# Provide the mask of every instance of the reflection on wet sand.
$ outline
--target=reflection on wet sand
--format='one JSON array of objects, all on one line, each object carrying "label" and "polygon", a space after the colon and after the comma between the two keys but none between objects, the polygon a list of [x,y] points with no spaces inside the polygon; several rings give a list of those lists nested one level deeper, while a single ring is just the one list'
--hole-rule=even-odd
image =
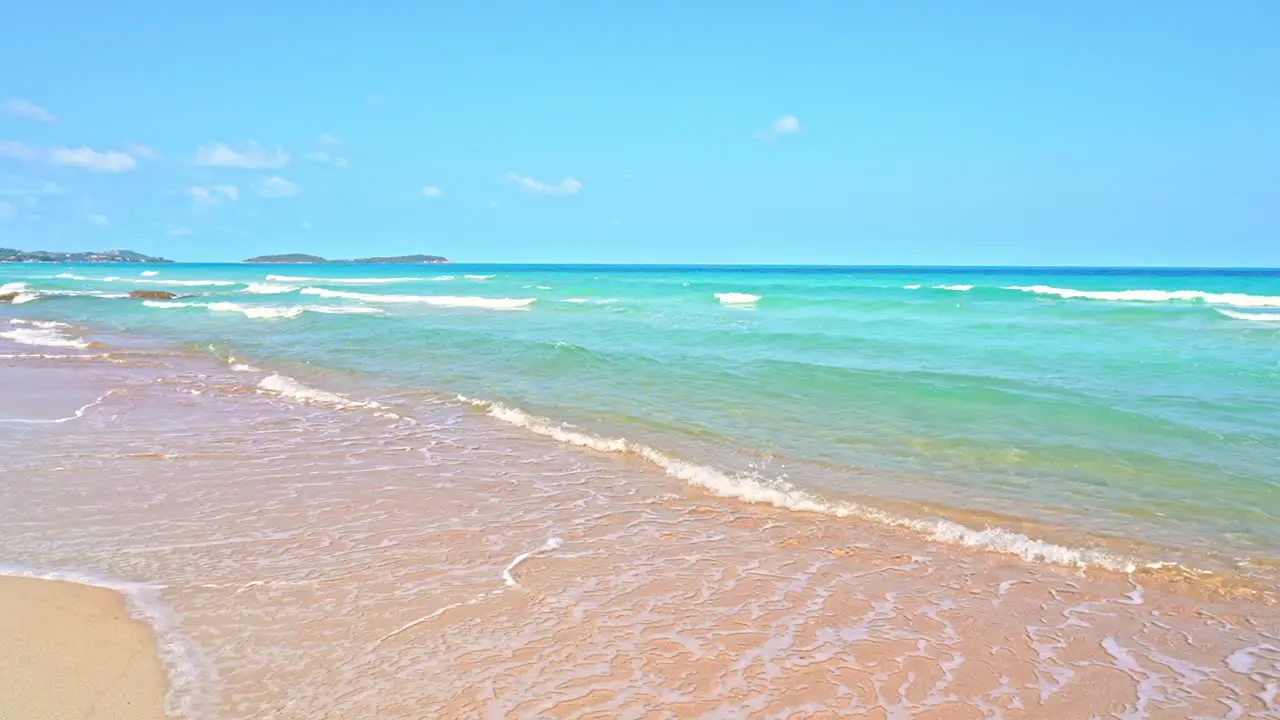
[{"label": "reflection on wet sand", "polygon": [[[565,446],[494,420],[469,405],[439,397],[374,405],[300,402],[204,359],[170,356],[146,366],[20,358],[0,359],[0,383],[40,384],[45,417],[60,418],[101,397],[72,422],[0,426],[1,561],[148,583],[176,623],[162,631],[161,652],[171,671],[170,712],[193,718],[439,717],[616,718],[1089,718],[1280,717],[1280,615],[1266,599],[1148,576],[1072,569],[934,543],[904,530],[708,496],[636,459]],[[33,410],[16,400],[1,416]]]}]

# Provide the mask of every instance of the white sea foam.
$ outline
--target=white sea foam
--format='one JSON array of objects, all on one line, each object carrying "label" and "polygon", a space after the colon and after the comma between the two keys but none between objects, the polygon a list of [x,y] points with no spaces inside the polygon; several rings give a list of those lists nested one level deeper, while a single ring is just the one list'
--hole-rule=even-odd
[{"label": "white sea foam", "polygon": [[259,390],[270,392],[298,402],[341,409],[385,409],[385,406],[373,401],[362,402],[353,400],[343,395],[326,391],[308,386],[290,377],[277,374],[273,374],[259,381]]},{"label": "white sea foam", "polygon": [[53,419],[8,419],[0,418],[0,423],[29,424],[59,424],[81,418],[90,409],[104,402],[115,391],[108,391],[98,398],[74,411],[72,415],[61,418]]},{"label": "white sea foam", "polygon": [[563,546],[564,542],[560,537],[551,537],[543,545],[533,550],[520,554],[507,565],[502,574],[504,582],[507,586],[517,588],[521,587],[513,575],[513,571],[522,563],[535,556],[556,550]]},{"label": "white sea foam", "polygon": [[495,277],[495,275],[465,275],[465,279],[476,280],[486,280],[491,279]]},{"label": "white sea foam", "polygon": [[1280,313],[1246,313],[1223,309],[1215,308],[1216,312],[1227,317],[1240,320],[1259,322],[1280,322]]},{"label": "white sea foam", "polygon": [[908,285],[904,286],[904,289],[912,290],[916,290],[921,288],[922,286],[919,284],[910,284],[912,285]]},{"label": "white sea foam", "polygon": [[535,302],[534,298],[523,299],[446,296],[388,295],[329,290],[322,288],[308,287],[301,290],[301,294],[332,298],[350,299],[378,303],[420,303],[439,307],[472,308],[499,310],[517,310],[524,309]]},{"label": "white sea foam", "polygon": [[933,286],[933,289],[946,290],[951,291],[966,292],[972,290],[974,286],[966,284],[959,284],[955,285],[943,285]]},{"label": "white sea foam", "polygon": [[149,300],[142,302],[144,306],[163,309],[184,308],[205,308],[214,313],[239,313],[250,319],[289,319],[296,318],[307,312],[323,314],[385,314],[382,309],[358,306],[334,306],[316,305],[292,306],[247,305],[233,302],[217,302],[209,303],[174,301],[155,301]]},{"label": "white sea foam", "polygon": [[761,296],[751,294],[734,292],[727,292],[725,293],[715,293],[715,297],[723,304],[733,305],[748,304],[754,303],[761,299]]},{"label": "white sea foam", "polygon": [[227,357],[227,363],[230,369],[235,372],[262,372],[262,370],[249,364],[242,362],[232,354]]},{"label": "white sea foam", "polygon": [[159,271],[151,270],[146,271],[142,271],[139,276],[146,277],[152,277],[159,274]]},{"label": "white sea foam", "polygon": [[581,298],[569,298],[563,302],[578,304],[586,304],[603,305],[616,303],[618,299],[612,298],[595,299]]},{"label": "white sea foam", "polygon": [[[230,286],[240,284],[236,281],[222,280],[167,280],[145,279],[130,279],[129,282],[157,285],[182,286]],[[100,278],[93,278],[66,273],[54,277],[61,279],[69,279],[81,281],[106,282],[117,282],[124,279],[118,276],[111,276]],[[154,276],[159,271],[149,271]],[[149,277],[145,271],[143,277]]]},{"label": "white sea foam", "polygon": [[54,321],[46,321],[19,319],[12,319],[9,321],[11,325],[25,325],[43,328],[69,328],[72,326],[65,323]]},{"label": "white sea foam", "polygon": [[20,324],[16,329],[0,332],[0,337],[23,345],[84,349],[89,347],[89,343],[82,338],[73,337],[63,331],[67,326],[59,324],[31,325]]},{"label": "white sea foam", "polygon": [[103,291],[89,290],[41,290],[39,295],[74,297],[95,297],[112,299],[129,298],[128,293],[112,293]]},{"label": "white sea foam", "polygon": [[414,277],[379,278],[339,278],[303,277],[272,275],[267,275],[265,279],[269,281],[284,282],[311,282],[323,284],[353,284],[357,285],[370,284],[384,284],[420,281],[420,278]]},{"label": "white sea foam", "polygon": [[1034,286],[1010,286],[1003,289],[1060,297],[1067,299],[1091,299],[1108,301],[1157,302],[1179,301],[1198,302],[1214,305],[1225,305],[1239,307],[1280,307],[1280,296],[1264,296],[1239,293],[1213,293],[1195,290],[1144,290],[1138,289],[1114,291],[1089,291],[1040,285]]},{"label": "white sea foam", "polygon": [[1131,560],[1096,550],[1066,547],[1030,538],[1022,534],[998,528],[975,530],[945,519],[910,519],[849,502],[831,501],[798,488],[783,480],[736,474],[674,458],[652,447],[622,438],[606,438],[493,402],[459,396],[460,401],[485,410],[491,417],[561,442],[607,453],[627,454],[644,459],[673,477],[723,497],[797,511],[817,513],[840,518],[857,518],[921,533],[936,541],[1018,556],[1027,561],[1070,566],[1095,566],[1116,571],[1130,572],[1137,568]]},{"label": "white sea foam", "polygon": [[432,278],[427,279],[434,280],[440,282],[447,280],[456,280],[459,278],[455,275],[438,275]]},{"label": "white sea foam", "polygon": [[295,318],[300,316],[306,311],[306,307],[294,306],[261,306],[243,305],[232,302],[215,302],[207,305],[208,309],[213,312],[224,313],[238,312],[251,319],[272,319]]},{"label": "white sea foam", "polygon": [[[189,286],[193,287],[202,286],[230,286],[240,284],[236,281],[214,280],[137,280],[133,282],[159,285],[180,286]],[[106,278],[103,280],[110,281],[120,280],[119,278]]]},{"label": "white sea foam", "polygon": [[292,292],[298,290],[297,286],[268,283],[249,283],[242,292],[254,294],[282,294]]},{"label": "white sea foam", "polygon": [[39,299],[40,294],[36,293],[23,292],[12,298],[9,302],[14,305],[23,304]]},{"label": "white sea foam", "polygon": [[136,620],[149,626],[155,639],[159,656],[166,671],[168,680],[164,703],[166,714],[173,717],[190,718],[200,717],[207,701],[201,694],[201,682],[209,672],[195,645],[179,632],[177,618],[160,600],[160,586],[103,578],[84,573],[63,571],[44,571],[13,565],[0,565],[0,575],[15,577],[75,583],[110,590],[124,597],[129,614]]}]

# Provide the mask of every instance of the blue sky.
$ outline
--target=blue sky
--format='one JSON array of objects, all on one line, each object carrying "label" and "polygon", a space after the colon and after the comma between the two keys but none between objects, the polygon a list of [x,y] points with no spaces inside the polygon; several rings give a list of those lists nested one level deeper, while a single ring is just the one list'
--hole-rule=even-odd
[{"label": "blue sky", "polygon": [[1280,3],[1270,0],[1229,2],[1075,3],[644,2],[363,3],[359,5],[229,0],[206,7],[175,3],[0,2],[0,246],[59,249],[127,248],[193,261],[237,260],[258,253],[306,251],[335,257],[424,252],[466,261],[925,264],[1280,265]]}]

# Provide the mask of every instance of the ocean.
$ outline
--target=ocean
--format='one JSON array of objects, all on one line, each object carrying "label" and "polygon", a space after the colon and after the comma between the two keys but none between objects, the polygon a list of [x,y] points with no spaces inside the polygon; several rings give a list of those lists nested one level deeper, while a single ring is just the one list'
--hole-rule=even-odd
[{"label": "ocean", "polygon": [[[0,375],[30,379],[1,406],[0,441],[24,517],[48,515],[48,533],[2,531],[0,562],[38,572],[166,583],[196,556],[173,551],[179,532],[153,543],[168,559],[130,564],[145,553],[110,515],[92,512],[93,545],[64,538],[66,490],[28,489],[76,458],[98,457],[79,477],[82,496],[100,498],[108,478],[173,482],[207,501],[189,518],[222,518],[211,498],[225,491],[237,507],[283,507],[315,490],[307,482],[275,496],[266,478],[324,476],[350,494],[337,504],[296,505],[284,531],[249,514],[217,539],[282,537],[324,524],[331,551],[356,552],[349,530],[368,542],[405,543],[377,530],[376,492],[458,464],[479,476],[432,486],[445,495],[405,496],[406,507],[482,516],[500,539],[458,534],[465,573],[443,556],[431,560],[466,587],[448,598],[463,610],[481,602],[469,574],[490,567],[498,589],[521,587],[514,568],[573,556],[575,527],[652,551],[668,531],[705,548],[712,577],[757,539],[756,564],[794,579],[795,560],[770,559],[791,538],[799,550],[891,548],[906,576],[929,556],[991,581],[990,609],[1016,584],[1081,586],[1083,576],[1112,589],[1121,614],[1166,580],[1161,597],[1187,599],[1222,590],[1260,627],[1189,642],[1199,670],[1164,666],[1159,693],[1114,645],[1121,633],[1159,632],[1145,619],[1100,634],[1094,648],[1104,658],[1039,670],[1024,683],[1044,713],[1102,661],[1134,681],[1132,717],[1189,717],[1195,696],[1236,686],[1231,702],[1275,718],[1280,639],[1271,603],[1280,584],[1280,270],[498,265],[82,265],[0,264],[0,292],[20,293],[0,316]],[[980,717],[1019,716],[1002,692],[953,693],[958,651],[931,670],[938,685],[893,707],[913,714],[960,699]],[[124,436],[100,414],[139,387],[163,387],[157,367],[168,368],[190,391]],[[882,578],[865,620],[919,589],[914,618],[942,624],[918,637],[970,642],[921,582],[923,571],[900,588]],[[624,643],[637,658],[665,657],[684,670],[715,657],[701,641],[658,621],[661,579],[646,575],[649,620],[673,646],[667,650]],[[647,702],[692,703],[699,694],[649,668],[650,700],[607,682],[589,705],[621,717]],[[474,707],[447,693],[431,701],[442,717],[577,717],[567,706],[505,704],[482,692]],[[762,704],[714,704],[667,717],[768,717],[788,686],[767,671],[752,688],[774,687]],[[173,713],[243,718],[281,699],[250,694],[235,701],[174,699]],[[257,660],[209,658],[199,676],[223,686],[285,652],[278,647]],[[396,585],[384,599],[393,606],[439,582],[400,568],[363,581]],[[633,537],[625,507],[634,497],[680,511]],[[102,448],[132,442],[156,446],[132,453],[195,463],[177,474],[156,460],[121,469],[127,455]],[[44,408],[45,399],[82,382],[97,389],[63,408]],[[577,621],[608,603],[581,589],[568,611]],[[753,618],[809,607],[781,592]],[[651,573],[686,557],[673,550],[641,552]],[[358,713],[374,705],[316,705],[294,698],[298,718],[340,707]],[[177,408],[214,397],[246,405],[203,408],[197,422]],[[567,703],[566,687],[592,687],[576,667],[548,697]],[[166,490],[136,486],[128,497],[165,506]],[[1029,643],[1027,667],[1055,656],[1045,643]],[[206,441],[240,459],[199,461]],[[694,532],[680,523],[705,516],[728,524]],[[546,577],[562,594],[583,569]],[[1238,686],[1205,674],[1212,654]],[[825,598],[851,576],[823,565],[829,581]],[[170,441],[145,443],[137,433],[150,422]],[[750,593],[720,607],[726,618],[752,604]],[[177,299],[130,299],[135,290],[172,291]],[[466,651],[435,648],[433,657],[466,664]],[[539,496],[573,492],[547,516]],[[880,685],[866,707],[890,708],[890,692]],[[288,570],[302,584],[325,574],[316,567]],[[187,618],[222,607],[234,593],[189,610]],[[767,637],[755,654],[786,666]],[[834,701],[809,698],[795,712],[817,712]],[[458,679],[491,688],[497,680],[482,672]],[[622,578],[641,571],[603,564],[595,569]],[[1048,594],[1025,605],[1042,623]],[[208,655],[214,639],[178,652]],[[507,640],[538,625],[508,627]],[[697,656],[676,662],[675,645]],[[289,562],[273,553],[262,567]]]}]

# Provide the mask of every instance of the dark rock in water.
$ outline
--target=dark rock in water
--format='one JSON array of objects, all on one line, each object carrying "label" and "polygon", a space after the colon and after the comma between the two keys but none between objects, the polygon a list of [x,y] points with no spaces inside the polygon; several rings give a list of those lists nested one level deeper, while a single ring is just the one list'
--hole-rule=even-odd
[{"label": "dark rock in water", "polygon": [[136,290],[129,293],[129,298],[148,300],[170,300],[178,297],[176,294],[165,291],[143,290]]},{"label": "dark rock in water", "polygon": [[9,293],[0,294],[0,303],[8,303],[13,301],[20,293],[16,292],[11,292]]}]

